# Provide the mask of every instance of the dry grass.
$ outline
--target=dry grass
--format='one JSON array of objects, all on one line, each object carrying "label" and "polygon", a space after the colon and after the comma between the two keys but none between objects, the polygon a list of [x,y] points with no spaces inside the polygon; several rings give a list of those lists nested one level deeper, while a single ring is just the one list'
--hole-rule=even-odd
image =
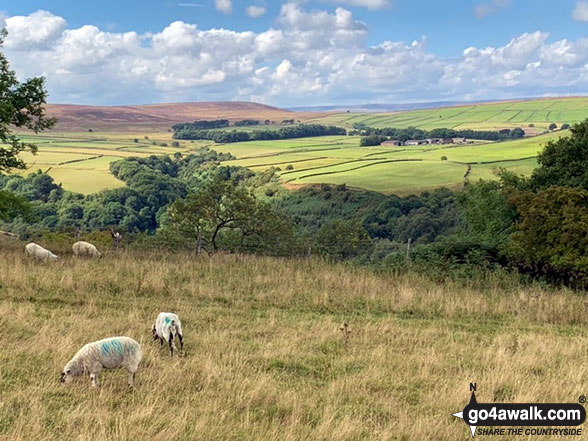
[{"label": "dry grass", "polygon": [[[65,259],[45,264],[28,261],[21,252],[5,250],[0,257],[0,439],[19,440],[145,440],[149,439],[200,440],[463,440],[469,437],[465,423],[450,416],[467,404],[469,382],[477,382],[479,401],[575,401],[585,390],[588,371],[585,361],[588,352],[587,317],[583,296],[569,292],[524,288],[497,279],[488,281],[482,291],[449,284],[440,286],[416,276],[394,276],[312,260],[288,260],[230,255],[214,256],[111,254],[98,261]],[[61,368],[83,343],[114,335],[128,335],[143,343],[144,359],[135,390],[127,390],[125,371],[103,372],[101,391],[92,390],[88,377],[62,388],[58,381]],[[150,342],[150,324],[161,310],[174,310],[182,316],[187,344],[185,358],[169,359],[167,351]],[[340,329],[344,321],[351,324],[348,345]]]}]

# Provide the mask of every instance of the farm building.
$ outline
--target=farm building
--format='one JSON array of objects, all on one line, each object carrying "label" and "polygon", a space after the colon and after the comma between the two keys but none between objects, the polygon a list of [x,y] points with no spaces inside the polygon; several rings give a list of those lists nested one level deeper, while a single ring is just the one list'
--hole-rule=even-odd
[{"label": "farm building", "polygon": [[402,145],[402,141],[396,140],[388,140],[383,142],[379,145],[384,146],[400,146]]}]

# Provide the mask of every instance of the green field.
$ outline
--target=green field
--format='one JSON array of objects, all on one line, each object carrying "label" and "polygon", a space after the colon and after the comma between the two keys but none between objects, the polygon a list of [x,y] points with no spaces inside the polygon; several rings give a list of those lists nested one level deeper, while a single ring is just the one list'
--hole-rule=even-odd
[{"label": "green field", "polygon": [[[35,143],[38,147],[38,153],[34,155],[27,152],[20,154],[28,166],[27,170],[20,170],[15,172],[25,175],[40,169],[52,176],[57,183],[61,183],[65,189],[76,192],[86,194],[95,193],[105,189],[117,188],[126,185],[109,173],[109,163],[132,156],[143,157],[154,155],[172,154],[176,152],[186,153],[211,142],[198,142],[180,141],[180,147],[171,147],[173,140],[169,132],[142,134],[136,134],[109,132],[100,133],[96,132],[49,132],[45,134],[33,135],[26,133],[22,135],[21,140],[26,142]],[[164,142],[168,146],[161,146]]]},{"label": "green field", "polygon": [[[492,130],[504,128],[521,127],[527,131],[544,130],[552,123],[560,124],[565,123],[571,124],[586,119],[588,115],[588,97],[576,98],[541,99],[542,100],[504,102],[403,112],[373,113],[331,113],[321,117],[313,118],[307,121],[315,123],[341,125],[351,128],[354,123],[363,123],[369,126],[378,128],[391,127],[398,128],[415,127],[423,129],[444,128]],[[530,128],[528,124],[533,124],[536,128]]]},{"label": "green field", "polygon": [[386,193],[405,194],[419,192],[441,186],[461,188],[469,165],[471,172],[467,177],[471,182],[481,178],[490,179],[494,178],[493,170],[502,167],[524,175],[530,175],[536,164],[535,158],[547,141],[567,135],[566,131],[506,142],[445,146],[358,147],[358,137],[331,137],[282,141],[268,141],[263,143],[241,143],[222,146],[222,150],[230,152],[239,159],[227,162],[227,164],[245,166],[259,171],[278,166],[280,179],[290,185],[300,185],[322,183],[347,185]]},{"label": "green field", "polygon": [[564,131],[513,141],[496,143],[482,142],[464,145],[442,146],[359,147],[359,136],[334,136],[224,144],[215,144],[208,141],[181,141],[178,148],[171,147],[171,133],[151,134],[148,140],[138,134],[94,133],[70,133],[33,136],[27,135],[26,141],[38,143],[39,154],[21,154],[30,169],[18,173],[25,174],[40,169],[48,173],[66,189],[86,194],[125,185],[109,172],[109,163],[131,156],[143,157],[179,152],[186,153],[206,145],[220,152],[229,152],[237,158],[224,164],[248,167],[256,171],[263,171],[271,167],[279,168],[278,174],[282,182],[291,186],[320,183],[341,184],[388,193],[404,194],[418,192],[440,186],[458,188],[463,184],[466,171],[471,166],[470,181],[482,178],[492,178],[494,168],[503,167],[528,176],[536,165],[534,158],[547,141],[568,134]]},{"label": "green field", "polygon": [[[476,283],[438,282],[423,277],[327,263],[318,259],[280,259],[230,254],[209,257],[183,253],[115,252],[101,244],[104,257],[98,260],[76,259],[52,243],[42,243],[63,257],[59,262],[38,263],[27,260],[22,252],[23,243],[15,242],[13,250],[3,248],[0,258],[0,332],[3,348],[0,354],[0,439],[16,441],[43,440],[239,440],[248,441],[471,440],[468,426],[450,414],[462,410],[469,400],[469,382],[476,382],[479,402],[575,402],[586,388],[588,339],[584,294],[520,284],[512,274],[498,274]],[[65,387],[58,384],[61,369],[83,344],[116,335],[127,335],[142,344],[143,357],[133,390],[128,388],[126,370],[102,371],[100,390],[92,389],[88,374]],[[160,311],[174,311],[182,318],[186,355],[170,359],[168,351],[152,341],[150,327]],[[347,321],[351,330],[347,343],[340,328]],[[511,441],[521,437],[500,437]]]},{"label": "green field", "polygon": [[[66,189],[87,194],[124,185],[108,172],[111,161],[131,156],[143,157],[181,152],[186,153],[203,146],[208,146],[220,152],[231,152],[237,159],[226,164],[248,167],[256,171],[262,171],[272,167],[279,168],[278,173],[281,181],[290,187],[318,183],[347,184],[354,187],[396,194],[416,193],[441,185],[458,188],[463,184],[466,171],[471,166],[467,179],[492,178],[495,168],[503,167],[528,176],[535,166],[535,157],[547,141],[568,134],[563,130],[519,140],[499,143],[477,142],[467,145],[443,146],[359,147],[359,136],[334,136],[222,144],[216,144],[211,141],[180,141],[180,147],[173,148],[171,132],[148,133],[86,132],[50,132],[38,135],[23,134],[23,141],[37,143],[40,151],[36,156],[26,153],[22,156],[30,168],[25,173],[39,169],[47,172]],[[426,129],[437,127],[470,128],[493,130],[498,128],[521,126],[529,133],[542,133],[549,123],[571,123],[588,117],[588,98],[563,98],[516,102],[505,102],[479,105],[383,114],[325,113],[322,117],[304,121],[348,126],[358,121],[374,127],[403,127],[414,126]]]}]

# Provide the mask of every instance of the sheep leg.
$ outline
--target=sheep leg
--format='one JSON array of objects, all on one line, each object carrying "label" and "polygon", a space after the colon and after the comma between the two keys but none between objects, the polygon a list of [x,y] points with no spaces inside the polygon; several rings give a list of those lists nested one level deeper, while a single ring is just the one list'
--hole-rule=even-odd
[{"label": "sheep leg", "polygon": [[134,385],[135,375],[136,377],[136,372],[130,372],[129,379],[129,387],[133,387]]},{"label": "sheep leg", "polygon": [[99,379],[98,377],[98,373],[92,373],[90,376],[92,382],[92,386],[96,388],[100,387]]},{"label": "sheep leg", "polygon": [[90,371],[90,377],[92,382],[92,386],[96,388],[100,387],[99,375],[102,369],[102,365],[98,363],[95,363],[91,366]]},{"label": "sheep leg", "polygon": [[169,342],[169,344],[170,354],[173,359],[173,351],[174,347],[173,340],[174,338],[173,333],[170,333]]},{"label": "sheep leg", "polygon": [[183,335],[179,333],[178,332],[178,336],[180,343],[180,351],[183,351],[184,346],[183,339]]}]

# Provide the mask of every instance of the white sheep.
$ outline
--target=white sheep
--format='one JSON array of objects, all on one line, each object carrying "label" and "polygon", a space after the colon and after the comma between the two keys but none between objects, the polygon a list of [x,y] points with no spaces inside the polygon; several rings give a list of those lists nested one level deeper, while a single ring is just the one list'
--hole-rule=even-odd
[{"label": "white sheep", "polygon": [[40,260],[55,260],[60,259],[55,254],[48,250],[35,243],[30,243],[25,246],[25,251],[28,255]]},{"label": "white sheep", "polygon": [[183,351],[184,344],[183,339],[183,333],[180,319],[177,314],[161,312],[158,316],[155,325],[152,326],[152,332],[154,341],[160,340],[162,347],[164,342],[164,341],[168,342],[171,356],[173,357],[173,351],[176,349],[174,341],[176,334],[180,342],[180,350]]},{"label": "white sheep", "polygon": [[92,386],[99,387],[99,381],[98,376],[102,369],[113,369],[126,368],[130,374],[129,381],[129,386],[133,386],[135,375],[142,358],[142,352],[140,344],[131,338],[121,336],[117,337],[108,338],[84,345],[66,365],[61,374],[61,383],[66,384],[72,381],[74,377],[80,376],[89,373],[92,382]]},{"label": "white sheep", "polygon": [[74,243],[72,247],[73,252],[75,256],[81,257],[82,256],[86,256],[91,258],[96,257],[102,257],[102,255],[94,245],[90,243],[83,241],[79,241]]}]

